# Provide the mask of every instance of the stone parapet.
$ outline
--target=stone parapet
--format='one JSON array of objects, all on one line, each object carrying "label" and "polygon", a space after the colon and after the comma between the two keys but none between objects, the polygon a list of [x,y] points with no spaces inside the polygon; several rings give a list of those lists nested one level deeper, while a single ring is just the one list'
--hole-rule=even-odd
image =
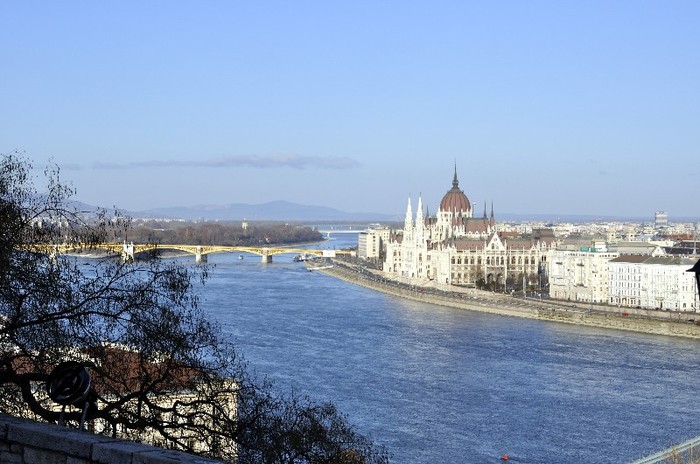
[{"label": "stone parapet", "polygon": [[219,462],[185,453],[167,450],[137,443],[98,435],[83,431],[0,414],[0,463],[21,464],[90,464],[94,463],[107,464],[215,464]]}]

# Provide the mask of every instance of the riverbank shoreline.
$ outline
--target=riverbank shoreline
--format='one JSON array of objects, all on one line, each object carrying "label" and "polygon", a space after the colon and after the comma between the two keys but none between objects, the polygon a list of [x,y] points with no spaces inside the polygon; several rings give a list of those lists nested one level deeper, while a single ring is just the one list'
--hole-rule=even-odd
[{"label": "riverbank shoreline", "polygon": [[360,266],[349,264],[335,258],[330,266],[320,266],[316,263],[307,263],[308,269],[341,279],[347,282],[397,297],[465,310],[515,317],[651,334],[687,338],[700,339],[700,325],[687,321],[695,315],[690,313],[681,317],[681,313],[659,313],[663,318],[650,316],[648,311],[624,311],[618,308],[597,306],[587,308],[579,304],[560,301],[523,298],[472,289],[456,289],[448,291],[417,285],[410,285],[390,279],[379,271],[370,271]]}]

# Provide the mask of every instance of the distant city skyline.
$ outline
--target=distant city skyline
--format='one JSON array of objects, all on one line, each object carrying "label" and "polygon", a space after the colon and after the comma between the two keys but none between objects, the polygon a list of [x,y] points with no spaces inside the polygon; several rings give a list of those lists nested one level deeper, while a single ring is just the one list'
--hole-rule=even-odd
[{"label": "distant city skyline", "polygon": [[61,166],[61,178],[75,185],[78,201],[133,211],[172,206],[258,204],[277,200],[336,208],[343,211],[402,215],[409,197],[433,210],[450,187],[455,163],[461,185],[478,215],[486,202],[498,214],[559,214],[654,218],[654,211],[667,211],[670,219],[700,217],[695,189],[700,179],[700,63],[694,58],[700,48],[700,2],[473,2],[457,0],[436,2],[364,2],[166,3],[11,2],[0,5],[5,28],[0,53],[4,110],[0,116],[0,153],[23,150],[39,170],[52,161]]}]

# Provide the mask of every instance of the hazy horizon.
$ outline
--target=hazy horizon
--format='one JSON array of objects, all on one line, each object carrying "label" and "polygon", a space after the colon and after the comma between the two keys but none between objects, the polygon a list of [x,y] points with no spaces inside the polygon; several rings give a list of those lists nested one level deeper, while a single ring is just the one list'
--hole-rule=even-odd
[{"label": "hazy horizon", "polygon": [[[239,221],[244,219],[255,221],[254,210],[263,215],[259,220],[299,220],[303,221],[319,219],[330,222],[388,222],[403,223],[405,216],[405,209],[401,214],[395,213],[364,211],[346,211],[330,206],[318,204],[301,204],[280,200],[274,200],[269,202],[259,203],[249,203],[184,205],[128,210],[117,208],[121,211],[141,217],[154,213],[167,217],[190,220],[203,218],[212,220]],[[496,214],[496,222],[536,222],[540,221],[555,222],[619,222],[654,223],[654,214],[643,216],[552,213],[500,212]],[[669,223],[697,223],[700,218],[696,217],[678,216],[668,216]],[[269,207],[279,205],[292,208],[285,210],[285,214],[274,217],[275,207],[271,211]],[[230,207],[239,208],[243,213],[231,217]],[[110,208],[103,205],[94,205],[88,202],[80,202],[86,207]],[[474,211],[474,217],[481,217],[482,211]],[[337,219],[329,218],[336,213]],[[320,214],[320,217],[312,217],[313,214]]]}]

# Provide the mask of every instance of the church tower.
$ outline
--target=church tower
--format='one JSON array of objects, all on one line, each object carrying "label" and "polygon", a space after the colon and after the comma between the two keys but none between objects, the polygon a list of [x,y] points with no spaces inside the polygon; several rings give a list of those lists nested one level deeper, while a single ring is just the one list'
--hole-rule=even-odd
[{"label": "church tower", "polygon": [[408,201],[404,224],[404,240],[411,240],[413,236],[413,219],[412,212],[411,199],[409,195]]},{"label": "church tower", "polygon": [[416,213],[415,228],[415,239],[417,244],[422,244],[425,239],[425,221],[422,202],[422,198],[423,197],[419,196],[418,204]]}]

